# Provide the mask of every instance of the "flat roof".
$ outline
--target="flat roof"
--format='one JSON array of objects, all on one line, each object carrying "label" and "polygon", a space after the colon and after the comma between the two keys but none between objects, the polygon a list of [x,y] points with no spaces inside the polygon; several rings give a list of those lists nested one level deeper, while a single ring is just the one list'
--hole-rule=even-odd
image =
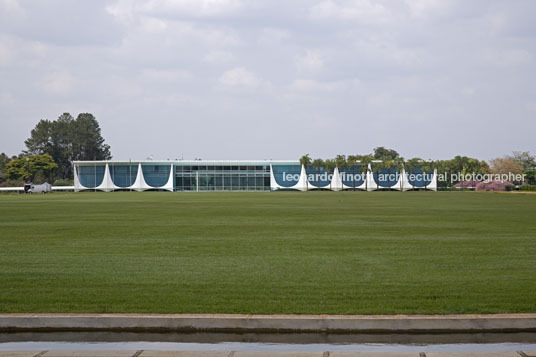
[{"label": "flat roof", "polygon": [[195,165],[228,164],[240,164],[245,165],[252,164],[250,165],[275,163],[278,164],[299,164],[299,160],[126,160],[128,161],[122,160],[93,160],[91,161],[74,161],[73,164],[93,164],[97,163],[128,164],[136,163],[169,164]]}]

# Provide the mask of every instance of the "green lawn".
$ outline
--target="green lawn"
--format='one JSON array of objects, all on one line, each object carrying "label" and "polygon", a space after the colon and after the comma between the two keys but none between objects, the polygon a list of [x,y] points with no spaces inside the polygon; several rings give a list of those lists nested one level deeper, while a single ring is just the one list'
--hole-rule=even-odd
[{"label": "green lawn", "polygon": [[267,314],[278,313],[314,314],[475,313],[536,312],[536,196],[459,192],[370,192],[189,193],[126,192],[122,193],[56,193],[44,195],[0,195],[0,312],[72,312],[235,313]]}]

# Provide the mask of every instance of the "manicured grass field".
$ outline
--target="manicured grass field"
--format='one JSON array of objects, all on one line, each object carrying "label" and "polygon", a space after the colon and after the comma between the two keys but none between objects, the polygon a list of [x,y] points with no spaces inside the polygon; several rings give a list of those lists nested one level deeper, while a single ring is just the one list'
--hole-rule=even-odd
[{"label": "manicured grass field", "polygon": [[0,312],[101,312],[303,314],[487,313],[536,312],[536,196],[509,194],[434,192],[370,192],[189,193],[126,192],[122,193],[56,193],[44,195],[0,195]]}]

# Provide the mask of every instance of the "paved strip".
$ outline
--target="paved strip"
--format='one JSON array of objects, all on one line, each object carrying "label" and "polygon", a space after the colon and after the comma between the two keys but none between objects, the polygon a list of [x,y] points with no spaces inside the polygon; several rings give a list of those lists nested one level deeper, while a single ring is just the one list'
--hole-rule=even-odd
[{"label": "paved strip", "polygon": [[37,330],[66,330],[71,331],[82,330],[181,331],[258,332],[408,332],[489,332],[536,331],[536,314],[461,315],[291,315],[236,315],[214,314],[50,314],[0,314],[0,331]]},{"label": "paved strip", "polygon": [[138,351],[132,350],[115,350],[111,351],[101,350],[82,350],[78,351],[68,350],[60,350],[58,351],[49,351],[42,356],[45,357],[131,357]]},{"label": "paved strip", "polygon": [[144,351],[139,357],[231,357],[231,352],[229,351]]},{"label": "paved strip", "polygon": [[483,352],[461,353],[426,353],[426,357],[521,357],[518,353],[514,351],[509,351],[505,352]]},{"label": "paved strip", "polygon": [[[518,352],[521,356],[526,357],[536,357],[536,350],[534,351],[522,351]],[[525,354],[525,356],[524,356],[521,354]]]},{"label": "paved strip", "polygon": [[[233,351],[142,351],[139,357],[324,357],[326,352],[273,352]],[[107,351],[99,351],[86,350],[82,351],[47,351],[41,356],[48,357],[131,357],[141,351],[123,351],[119,350]],[[422,356],[422,353],[416,352],[408,353],[386,352],[330,352],[328,357],[417,357]],[[429,352],[425,353],[425,357],[521,357],[520,353],[513,351],[502,352],[438,353],[433,353]],[[0,352],[0,357],[34,357],[40,351],[14,351],[12,352]],[[523,351],[528,357],[536,356],[536,351]]]}]

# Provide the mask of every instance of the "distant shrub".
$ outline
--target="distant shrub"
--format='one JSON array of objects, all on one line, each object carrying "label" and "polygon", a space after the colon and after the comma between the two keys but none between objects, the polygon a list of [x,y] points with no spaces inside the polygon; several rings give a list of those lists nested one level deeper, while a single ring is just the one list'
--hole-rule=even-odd
[{"label": "distant shrub", "polygon": [[513,185],[508,185],[504,186],[505,191],[513,191],[514,187]]},{"label": "distant shrub", "polygon": [[71,179],[58,179],[54,181],[53,186],[72,186],[74,185],[74,181]]},{"label": "distant shrub", "polygon": [[523,173],[526,175],[526,183],[529,185],[536,185],[536,170],[528,170]]},{"label": "distant shrub", "polygon": [[521,188],[522,191],[536,191],[536,185],[531,185],[525,184],[527,185],[522,185]]},{"label": "distant shrub", "polygon": [[507,191],[506,187],[508,186],[513,188],[514,186],[512,182],[504,181],[505,182],[497,181],[484,181],[486,182],[481,182],[477,184],[476,189],[476,191]]}]

